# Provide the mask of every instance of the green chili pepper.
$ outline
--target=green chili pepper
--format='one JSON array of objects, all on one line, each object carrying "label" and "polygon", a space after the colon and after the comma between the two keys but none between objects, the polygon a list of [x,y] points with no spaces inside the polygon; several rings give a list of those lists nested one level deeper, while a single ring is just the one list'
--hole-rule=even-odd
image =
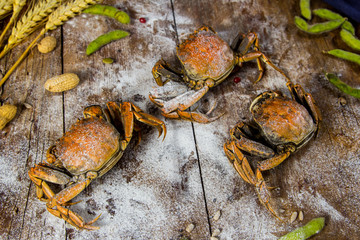
[{"label": "green chili pepper", "polygon": [[325,224],[325,218],[323,217],[319,217],[321,218],[317,218],[313,219],[305,225],[296,229],[293,231],[279,238],[279,240],[303,240],[308,238],[315,234],[316,234],[321,231]]},{"label": "green chili pepper", "polygon": [[300,7],[301,15],[308,20],[311,20],[311,13],[310,4],[310,0],[300,0]]},{"label": "green chili pepper", "polygon": [[294,20],[297,27],[302,30],[308,33],[313,34],[320,34],[326,32],[331,31],[339,27],[343,24],[346,19],[345,18],[333,20],[321,23],[314,24],[312,25],[308,25],[305,20],[297,16],[296,16]]},{"label": "green chili pepper", "polygon": [[[339,14],[327,9],[319,8],[321,9],[317,9],[313,10],[313,13],[321,18],[328,20],[332,20],[343,19],[343,17]],[[340,26],[344,29],[345,29],[354,35],[355,35],[355,29],[352,24],[348,21],[346,21]]]},{"label": "green chili pepper", "polygon": [[96,51],[103,46],[115,40],[117,40],[125,37],[129,35],[129,33],[125,31],[121,30],[115,30],[110,32],[109,32],[100,36],[89,44],[86,50],[86,54],[89,55],[90,55]]},{"label": "green chili pepper", "polygon": [[344,29],[343,28],[340,32],[341,39],[350,47],[355,50],[360,51],[360,40],[354,35],[350,32]]},{"label": "green chili pepper", "polygon": [[360,65],[360,55],[347,51],[346,51],[339,49],[335,49],[328,51],[324,51],[324,53],[326,53],[336,57],[356,63]]},{"label": "green chili pepper", "polygon": [[115,19],[121,23],[126,24],[127,24],[130,22],[130,18],[127,13],[124,12],[112,6],[103,5],[97,4],[91,6],[82,12],[85,13],[94,14],[107,16]]},{"label": "green chili pepper", "polygon": [[360,99],[360,89],[357,89],[353,88],[342,81],[334,74],[328,73],[326,73],[325,76],[329,81],[331,83],[341,91],[344,93],[354,97]]}]

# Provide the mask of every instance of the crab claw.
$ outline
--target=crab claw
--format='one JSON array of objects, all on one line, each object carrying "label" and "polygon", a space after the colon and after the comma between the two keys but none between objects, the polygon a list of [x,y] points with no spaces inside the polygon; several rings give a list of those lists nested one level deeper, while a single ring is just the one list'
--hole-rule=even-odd
[{"label": "crab claw", "polygon": [[256,171],[256,175],[257,181],[255,185],[257,193],[258,193],[258,197],[260,201],[266,208],[269,211],[278,219],[282,222],[284,222],[278,215],[272,207],[270,203],[271,198],[270,187],[267,186],[265,180],[264,180],[260,170],[258,168]]}]

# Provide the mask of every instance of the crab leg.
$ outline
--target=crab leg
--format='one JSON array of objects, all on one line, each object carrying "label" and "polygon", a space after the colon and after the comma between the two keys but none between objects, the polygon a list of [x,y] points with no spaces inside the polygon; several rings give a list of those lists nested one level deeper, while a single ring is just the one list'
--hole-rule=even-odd
[{"label": "crab leg", "polygon": [[[180,80],[182,77],[180,73],[174,70],[162,59],[155,64],[152,70],[152,73],[155,80],[158,85],[161,86],[165,85],[169,80]],[[162,81],[162,77],[166,78],[167,79],[166,81]]]},{"label": "crab leg", "polygon": [[[287,86],[292,95],[292,98],[297,101],[301,104],[307,106],[311,114],[312,115],[316,125],[318,126],[322,120],[321,114],[319,108],[315,105],[315,101],[310,93],[305,92],[301,85],[298,84],[294,85],[290,82]],[[318,127],[317,131],[317,133],[319,129]]]},{"label": "crab leg", "polygon": [[[260,59],[272,67],[280,73],[285,77],[287,82],[291,82],[290,80],[284,72],[273,64],[260,50],[259,43],[258,35],[254,32],[249,32],[247,35],[239,33],[231,45],[231,48],[237,53],[236,60],[238,65],[241,66],[243,62],[247,62],[256,59],[259,71],[259,76],[255,83],[261,80],[263,76],[264,69],[261,63]],[[249,49],[254,45],[254,51],[248,53]],[[240,43],[240,39],[242,39],[241,41]]]},{"label": "crab leg", "polygon": [[[78,215],[72,211],[63,207],[67,201],[71,200],[71,198],[75,197],[73,193],[69,195],[63,196],[60,195],[54,193],[46,182],[42,179],[37,176],[37,172],[39,172],[39,169],[36,170],[34,169],[39,166],[37,164],[35,167],[30,169],[29,174],[30,179],[33,181],[36,186],[37,190],[37,197],[42,200],[46,200],[42,197],[45,195],[47,199],[47,208],[49,212],[55,216],[63,219],[72,225],[81,229],[94,230],[99,228],[90,225],[95,222],[98,218],[98,217],[86,224],[83,219]],[[65,202],[60,202],[56,200],[58,195]],[[69,193],[69,190],[64,192]],[[62,191],[69,189],[67,188]]]},{"label": "crab leg", "polygon": [[164,139],[167,133],[165,123],[161,120],[157,118],[156,117],[144,112],[138,107],[135,105],[131,103],[131,106],[133,110],[133,113],[135,117],[137,120],[150,126],[156,127],[159,133],[159,138],[164,132]]},{"label": "crab leg", "polygon": [[254,185],[256,184],[256,180],[255,175],[247,159],[243,154],[236,146],[234,141],[230,141],[225,144],[224,145],[224,150],[231,164],[233,165],[235,169],[243,179],[244,180],[249,183]]},{"label": "crab leg", "polygon": [[280,164],[289,157],[290,153],[291,152],[286,152],[282,154],[281,154],[266,160],[262,161],[258,164],[258,168],[256,168],[260,171],[264,171],[269,170],[279,165]]},{"label": "crab leg", "polygon": [[228,158],[235,169],[239,174],[243,180],[255,186],[257,191],[260,202],[277,218],[281,221],[282,220],[277,214],[270,204],[271,196],[269,189],[263,177],[259,168],[257,168],[255,175],[247,159],[244,155],[236,145],[235,141],[229,141],[224,146],[224,150]]},{"label": "crab leg", "polygon": [[[271,198],[270,189],[263,178],[261,171],[268,170],[276,166],[286,159],[290,155],[289,151],[276,157],[272,149],[260,143],[248,139],[248,136],[253,136],[255,129],[251,129],[249,125],[240,122],[235,127],[230,130],[231,140],[224,144],[224,150],[230,162],[243,180],[255,186],[260,202],[277,218],[282,221],[270,204]],[[259,163],[255,174],[243,152],[258,156],[267,159]]]},{"label": "crab leg", "polygon": [[184,111],[193,105],[203,97],[209,90],[209,86],[205,85],[204,87],[196,91],[194,90],[187,91],[167,101],[161,99],[162,95],[156,94],[157,92],[150,93],[149,97],[151,101],[161,108],[162,115],[168,118],[178,119],[182,119],[199,122],[200,123],[206,123],[211,122],[217,119],[224,114],[211,118],[210,118],[205,114],[200,113],[196,112],[190,112]]},{"label": "crab leg", "polygon": [[289,82],[291,81],[283,71],[279,68],[274,65],[262,52],[258,51],[255,51],[251,52],[241,56],[242,55],[237,56],[236,60],[238,64],[242,64],[243,62],[247,62],[256,59],[258,64],[258,68],[260,73],[258,78],[255,82],[255,83],[261,80],[264,70],[261,64],[259,59],[260,59],[273,68],[285,77],[287,82]]},{"label": "crab leg", "polygon": [[269,189],[269,187],[267,186],[265,181],[259,169],[257,169],[256,172],[256,177],[257,181],[255,185],[256,186],[256,190],[258,194],[258,197],[260,201],[266,208],[269,211],[277,218],[281,221],[283,222],[283,221],[278,215],[272,207],[270,203],[271,199],[271,195]]}]

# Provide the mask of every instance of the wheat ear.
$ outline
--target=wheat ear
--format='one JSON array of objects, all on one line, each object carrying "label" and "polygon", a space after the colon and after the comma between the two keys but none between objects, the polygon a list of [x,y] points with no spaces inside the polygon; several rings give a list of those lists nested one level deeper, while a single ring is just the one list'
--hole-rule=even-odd
[{"label": "wheat ear", "polygon": [[5,46],[0,54],[0,59],[8,52],[13,48],[20,43],[27,37],[41,26],[42,23],[44,23],[49,15],[55,9],[60,6],[62,0],[43,0],[38,2],[19,20],[13,28],[8,40],[7,45]]},{"label": "wheat ear", "polygon": [[13,7],[13,0],[3,0],[1,1],[0,2],[0,20],[4,18],[12,11]]},{"label": "wheat ear", "polygon": [[7,25],[0,36],[0,46],[1,46],[4,40],[6,33],[10,27],[16,20],[20,12],[25,5],[26,4],[26,0],[14,0],[13,5],[13,13],[11,18]]},{"label": "wheat ear", "polygon": [[14,64],[0,81],[0,88],[11,74],[22,61],[25,58],[27,54],[37,42],[44,34],[50,30],[53,30],[62,25],[66,21],[80,13],[91,5],[93,4],[97,4],[102,2],[102,0],[77,0],[68,3],[64,6],[60,6],[53,12],[49,16],[48,20],[45,25],[45,27],[39,34],[30,44],[24,52]]}]

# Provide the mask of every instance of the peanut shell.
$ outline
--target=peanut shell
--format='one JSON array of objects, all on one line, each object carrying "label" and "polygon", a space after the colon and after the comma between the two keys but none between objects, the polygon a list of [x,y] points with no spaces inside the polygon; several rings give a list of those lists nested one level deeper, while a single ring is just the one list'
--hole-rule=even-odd
[{"label": "peanut shell", "polygon": [[76,74],[72,73],[67,73],[53,77],[49,79],[45,82],[44,87],[45,89],[51,92],[61,92],[69,90],[75,87],[79,84],[80,80],[78,76]]},{"label": "peanut shell", "polygon": [[15,117],[17,109],[17,107],[13,105],[5,104],[7,105],[0,106],[0,130],[2,130],[8,122],[9,122]]},{"label": "peanut shell", "polygon": [[56,45],[56,38],[52,36],[48,36],[44,38],[43,38],[38,45],[38,48],[39,52],[43,53],[47,53],[50,52],[55,49]]}]

